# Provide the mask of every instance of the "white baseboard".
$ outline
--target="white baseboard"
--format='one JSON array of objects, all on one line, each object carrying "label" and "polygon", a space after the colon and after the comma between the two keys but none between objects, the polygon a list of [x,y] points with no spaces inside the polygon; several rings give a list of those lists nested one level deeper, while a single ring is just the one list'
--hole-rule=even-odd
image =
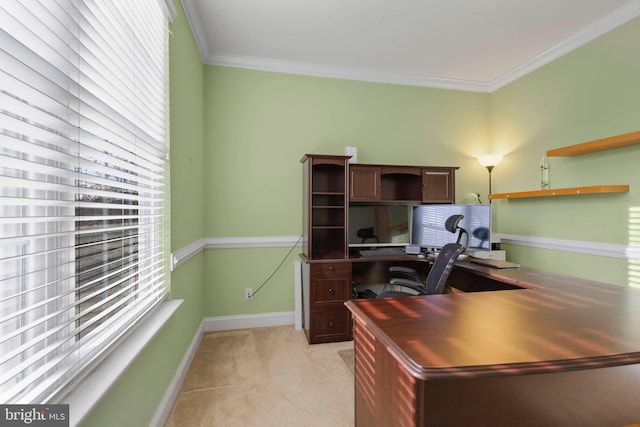
[{"label": "white baseboard", "polygon": [[240,329],[261,327],[289,325],[294,325],[295,312],[276,312],[272,313],[267,313],[251,315],[226,316],[205,318],[203,321],[205,332]]},{"label": "white baseboard", "polygon": [[149,425],[151,427],[163,427],[168,419],[173,406],[191,364],[194,358],[204,334],[204,322],[201,322],[178,368],[174,377],[164,395],[152,420]]},{"label": "white baseboard", "polygon": [[86,417],[133,363],[171,318],[183,301],[175,299],[162,302],[158,307],[153,310],[127,335],[122,340],[113,350],[100,360],[96,367],[79,379],[77,385],[69,392],[52,403],[59,403],[68,404],[70,409],[68,425],[74,427],[82,424]]},{"label": "white baseboard", "polygon": [[194,358],[205,332],[274,326],[293,325],[295,312],[277,312],[254,315],[230,316],[204,318],[196,332],[187,350],[184,355],[175,375],[163,397],[153,418],[149,425],[152,427],[160,427],[164,426],[168,418],[190,366]]}]

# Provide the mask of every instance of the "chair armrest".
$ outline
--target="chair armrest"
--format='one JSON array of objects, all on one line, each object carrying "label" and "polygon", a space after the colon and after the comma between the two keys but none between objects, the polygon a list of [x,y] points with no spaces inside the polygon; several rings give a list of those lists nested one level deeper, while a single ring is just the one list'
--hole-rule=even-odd
[{"label": "chair armrest", "polygon": [[408,267],[400,266],[393,266],[389,267],[389,272],[392,273],[400,273],[409,277],[413,280],[418,282],[422,282],[422,278],[418,272],[414,269]]},{"label": "chair armrest", "polygon": [[389,282],[390,285],[399,286],[408,288],[412,289],[417,292],[421,295],[426,295],[427,293],[426,289],[423,283],[419,281],[415,281],[407,279],[397,278],[392,278]]}]

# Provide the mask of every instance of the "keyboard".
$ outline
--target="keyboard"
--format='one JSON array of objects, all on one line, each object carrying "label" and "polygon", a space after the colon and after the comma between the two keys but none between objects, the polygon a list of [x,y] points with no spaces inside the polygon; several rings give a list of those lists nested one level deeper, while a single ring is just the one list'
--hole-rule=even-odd
[{"label": "keyboard", "polygon": [[388,257],[401,256],[405,256],[406,254],[402,248],[376,248],[378,249],[364,250],[360,250],[359,252],[362,257]]}]

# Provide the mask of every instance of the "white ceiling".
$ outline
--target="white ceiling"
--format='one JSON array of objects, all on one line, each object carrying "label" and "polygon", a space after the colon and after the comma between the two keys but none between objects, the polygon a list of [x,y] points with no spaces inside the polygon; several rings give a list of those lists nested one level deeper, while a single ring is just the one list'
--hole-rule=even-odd
[{"label": "white ceiling", "polygon": [[640,0],[200,0],[181,0],[203,60],[207,64],[399,84],[490,92],[518,78],[640,15]]}]

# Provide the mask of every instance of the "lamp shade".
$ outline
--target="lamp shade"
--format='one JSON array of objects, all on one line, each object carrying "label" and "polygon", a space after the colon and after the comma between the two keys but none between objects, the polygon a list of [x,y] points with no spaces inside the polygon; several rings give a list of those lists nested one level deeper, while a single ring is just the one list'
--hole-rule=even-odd
[{"label": "lamp shade", "polygon": [[492,167],[497,165],[501,162],[503,158],[503,154],[486,154],[488,155],[479,156],[478,158],[478,162],[483,166],[488,167]]}]

